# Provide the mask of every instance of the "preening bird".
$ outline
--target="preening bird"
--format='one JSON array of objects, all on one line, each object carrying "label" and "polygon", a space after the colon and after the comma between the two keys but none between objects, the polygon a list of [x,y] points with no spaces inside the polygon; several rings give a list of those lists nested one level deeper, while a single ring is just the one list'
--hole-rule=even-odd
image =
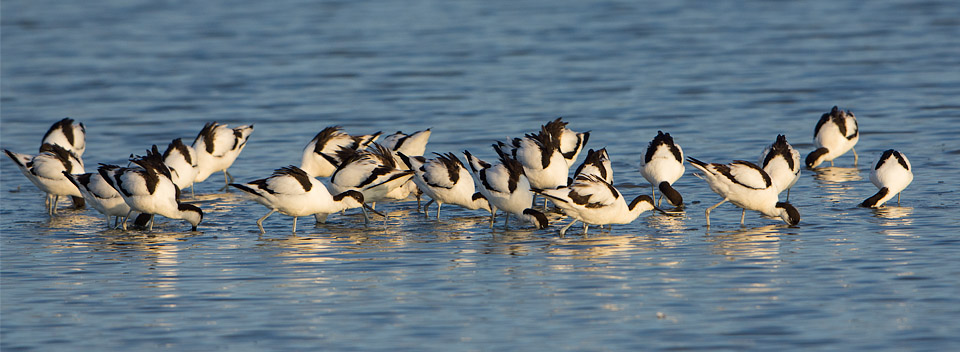
[{"label": "preening bird", "polygon": [[900,193],[912,182],[913,178],[912,167],[907,157],[898,151],[890,149],[884,151],[871,172],[870,177],[871,182],[880,190],[877,193],[862,202],[860,206],[875,208],[880,207],[895,195],[897,196],[897,203],[899,206],[900,200]]},{"label": "preening bird", "polygon": [[215,121],[207,123],[199,133],[192,146],[197,154],[198,166],[195,182],[202,182],[215,172],[223,171],[226,185],[232,181],[232,177],[227,170],[234,162],[244,148],[254,129],[253,125],[246,125],[231,129],[225,124],[220,124]]},{"label": "preening bird", "polygon": [[421,156],[408,156],[401,152],[397,154],[409,169],[414,171],[413,181],[431,200],[424,206],[427,214],[430,204],[437,203],[437,220],[440,216],[440,209],[443,204],[454,204],[471,210],[482,209],[491,211],[490,204],[483,194],[476,191],[474,181],[470,173],[457,156],[452,153],[439,154],[434,153],[437,157],[433,159],[426,159]]},{"label": "preening bird", "polygon": [[854,148],[859,139],[858,123],[854,114],[849,111],[844,111],[834,106],[830,112],[822,115],[815,128],[814,133],[814,143],[817,149],[810,153],[805,160],[807,167],[812,168],[819,166],[823,162],[828,160],[833,167],[833,160],[851,150],[854,155],[854,163],[858,161],[858,156]]},{"label": "preening bird", "polygon": [[180,202],[180,189],[172,182],[169,168],[163,163],[163,158],[155,144],[148,150],[145,156],[134,157],[130,160],[140,168],[99,168],[98,172],[121,196],[131,209],[121,222],[122,226],[126,231],[126,222],[131,212],[135,211],[145,214],[150,214],[149,229],[152,230],[154,223],[154,216],[158,214],[171,219],[182,219],[188,221],[192,226],[191,230],[196,231],[199,224],[203,218],[203,211],[195,205]]},{"label": "preening bird", "polygon": [[491,218],[490,223],[492,228],[495,217],[496,209],[501,209],[505,212],[504,227],[508,226],[510,213],[525,221],[535,225],[539,230],[548,227],[548,221],[544,214],[531,208],[533,197],[528,179],[524,174],[523,166],[504,152],[499,145],[495,144],[494,148],[498,154],[500,163],[493,165],[475,157],[468,151],[464,151],[475,183],[479,185],[480,193],[484,195],[490,204],[491,208]]},{"label": "preening bird", "polygon": [[770,176],[772,181],[777,188],[779,192],[787,191],[786,201],[789,201],[790,189],[798,180],[801,172],[800,159],[800,153],[789,144],[784,135],[778,135],[776,141],[762,151],[759,161],[759,166]]},{"label": "preening bird", "polygon": [[305,147],[302,154],[302,159],[300,168],[312,177],[329,177],[335,172],[342,162],[338,153],[342,148],[353,150],[361,150],[365,149],[381,135],[381,131],[370,135],[352,136],[342,131],[342,127],[338,126],[331,126],[320,131]]},{"label": "preening bird", "polygon": [[683,202],[682,195],[671,186],[683,175],[685,168],[683,164],[684,156],[683,151],[679,144],[675,143],[670,134],[658,130],[658,135],[649,143],[644,153],[644,157],[641,162],[640,170],[645,179],[650,183],[653,189],[653,197],[656,198],[656,191],[659,187],[661,196],[657,203],[657,206],[665,195],[669,203],[674,206],[682,206]]}]

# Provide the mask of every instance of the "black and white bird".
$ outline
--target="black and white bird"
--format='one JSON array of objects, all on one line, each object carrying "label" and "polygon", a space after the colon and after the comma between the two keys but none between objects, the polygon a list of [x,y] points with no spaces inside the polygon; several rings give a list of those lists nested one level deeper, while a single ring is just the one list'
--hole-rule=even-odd
[{"label": "black and white bird", "polygon": [[849,111],[844,111],[834,106],[830,112],[822,115],[815,128],[814,133],[814,143],[817,149],[810,153],[805,160],[807,167],[814,168],[828,160],[833,167],[833,160],[851,150],[854,155],[854,164],[859,159],[854,147],[857,143],[859,139],[859,134],[857,120],[853,113]]},{"label": "black and white bird", "polygon": [[207,123],[199,133],[192,146],[197,154],[198,166],[195,182],[203,182],[212,174],[219,171],[224,172],[225,184],[231,183],[232,177],[227,170],[234,162],[244,148],[254,129],[253,125],[246,125],[235,128],[231,128],[224,124],[220,124],[215,121]]},{"label": "black and white bird", "polygon": [[691,157],[687,157],[687,161],[696,168],[703,172],[703,175],[694,174],[698,177],[705,180],[714,192],[724,197],[722,201],[706,209],[706,224],[710,227],[710,212],[715,208],[728,201],[743,209],[741,216],[741,224],[744,223],[745,210],[754,210],[771,217],[778,217],[790,225],[796,225],[800,220],[800,214],[790,203],[778,202],[778,190],[767,173],[755,164],[745,161],[737,160],[729,164],[706,163]]},{"label": "black and white bird", "polygon": [[78,123],[70,118],[64,118],[51,126],[43,137],[41,145],[48,144],[53,144],[58,145],[69,151],[73,152],[78,157],[82,157],[86,147],[85,140],[85,128],[82,123]]},{"label": "black and white bird", "polygon": [[343,147],[352,150],[363,150],[380,137],[381,131],[370,135],[352,136],[342,131],[342,127],[338,126],[332,126],[322,129],[305,147],[302,154],[301,169],[312,177],[328,177],[332,175],[340,165],[342,161],[338,153]]},{"label": "black and white bird", "polygon": [[302,216],[319,215],[325,220],[328,214],[359,207],[363,210],[364,198],[363,193],[353,190],[349,190],[332,196],[324,184],[301,169],[291,165],[275,170],[270,177],[253,181],[243,184],[229,184],[241,190],[253,200],[271,210],[256,222],[262,234],[266,233],[261,222],[275,212],[294,217],[292,232],[296,234],[297,218]]},{"label": "black and white bird", "polygon": [[484,195],[476,190],[474,181],[472,176],[457,156],[452,153],[441,154],[434,153],[437,157],[433,159],[427,159],[422,156],[408,156],[401,152],[398,152],[399,157],[409,169],[414,171],[415,175],[412,180],[431,200],[426,204],[425,210],[428,215],[429,204],[437,203],[437,219],[439,219],[441,206],[445,204],[457,205],[471,210],[482,209],[491,211],[490,204]]},{"label": "black and white bird", "polygon": [[[557,119],[547,123],[545,127],[549,130],[561,130],[560,137],[559,149],[567,165],[568,169],[574,165],[578,156],[586,145],[590,136],[590,132],[576,132],[566,127],[569,122],[563,122],[559,116]],[[555,126],[553,125],[559,125],[559,128]]]},{"label": "black and white bird", "polygon": [[195,150],[190,146],[185,145],[179,137],[170,143],[163,154],[163,158],[164,164],[171,170],[171,179],[178,188],[182,190],[192,186],[195,181],[198,171],[198,159]]},{"label": "black and white bird", "polygon": [[145,155],[130,160],[140,168],[99,168],[98,173],[119,193],[130,209],[122,222],[122,228],[126,230],[126,222],[131,212],[135,211],[145,214],[150,214],[149,229],[153,228],[155,215],[160,215],[172,219],[184,219],[192,225],[191,231],[196,231],[199,224],[203,218],[203,211],[195,205],[180,202],[180,189],[172,182],[169,168],[163,162],[163,158],[155,144]]},{"label": "black and white bird", "polygon": [[578,221],[584,223],[584,234],[586,234],[589,225],[600,225],[627,224],[635,220],[641,214],[646,211],[655,209],[659,210],[653,203],[652,197],[645,195],[641,195],[632,200],[629,205],[619,191],[612,185],[596,175],[583,175],[576,178],[571,186],[544,190],[534,190],[534,191],[551,199],[567,215],[574,219],[559,231],[562,237],[568,228]]},{"label": "black and white bird", "polygon": [[398,198],[396,190],[401,188],[414,175],[413,171],[399,169],[391,152],[380,144],[374,143],[366,150],[352,150],[344,147],[338,153],[342,162],[330,179],[330,191],[337,194],[352,190],[362,192],[365,203],[374,203],[385,200]]},{"label": "black and white bird", "polygon": [[495,144],[494,148],[499,155],[500,163],[493,165],[475,157],[468,151],[464,151],[475,183],[479,185],[480,193],[484,195],[490,204],[491,210],[491,216],[490,225],[493,226],[496,210],[500,209],[505,213],[504,226],[508,226],[510,213],[540,229],[548,227],[548,220],[544,214],[531,208],[533,197],[528,179],[524,174],[523,166],[518,161],[513,159]]},{"label": "black and white bird", "polygon": [[[106,217],[107,225],[110,228],[110,216],[114,217],[114,222],[112,227],[117,227],[120,218],[127,216],[131,210],[117,190],[111,186],[110,182],[103,178],[103,174],[110,174],[110,171],[119,169],[119,166],[113,165],[101,164],[96,172],[73,175],[65,171],[63,173],[79,190],[88,204]],[[99,170],[101,169],[106,171],[102,174]]]},{"label": "black and white bird", "polygon": [[385,136],[382,145],[393,152],[397,157],[397,164],[402,167],[405,166],[402,162],[397,154],[401,153],[409,157],[416,156],[423,156],[427,144],[432,133],[430,128],[409,134],[398,131],[393,134]]},{"label": "black and white bird", "polygon": [[[408,167],[401,159],[399,155],[401,153],[410,157],[423,155],[426,149],[426,145],[432,133],[430,129],[428,129],[408,134],[398,131],[393,134],[384,137],[383,146],[392,151],[398,168],[403,169],[408,169]],[[391,197],[395,199],[405,199],[410,193],[416,197],[418,210],[419,212],[422,192],[412,178],[404,184],[403,188],[395,190]]]},{"label": "black and white bird", "polygon": [[862,202],[861,206],[865,207],[878,208],[891,199],[896,195],[898,206],[900,202],[900,193],[912,182],[913,178],[912,167],[907,157],[898,151],[890,149],[883,152],[870,175],[870,180],[879,190],[877,193]]},{"label": "black and white bird", "polygon": [[671,186],[683,175],[685,168],[683,164],[684,156],[683,151],[679,144],[676,144],[670,134],[658,130],[658,135],[649,143],[643,157],[640,168],[641,173],[652,186],[653,197],[656,198],[656,191],[659,187],[662,196],[657,201],[658,206],[665,195],[670,204],[678,207],[683,205],[682,195]]},{"label": "black and white bird", "polygon": [[65,149],[60,144],[43,144],[40,148],[40,153],[36,155],[20,154],[4,149],[5,154],[13,160],[24,175],[36,186],[42,191],[46,193],[45,201],[47,213],[51,216],[55,214],[58,201],[60,196],[82,197],[80,190],[62,174],[65,171],[71,174],[80,174],[84,173],[83,163],[77,155]]},{"label": "black and white bird", "polygon": [[779,192],[787,191],[786,201],[789,201],[790,189],[795,185],[801,174],[800,153],[789,144],[784,135],[778,135],[776,141],[772,144],[768,146],[762,151],[759,161],[759,166],[770,176],[772,181],[777,188]]},{"label": "black and white bird", "polygon": [[611,162],[606,148],[601,149],[596,151],[592,149],[589,150],[582,164],[575,170],[574,177],[568,180],[568,185],[572,184],[578,177],[582,176],[593,175],[598,177],[611,185],[613,181],[613,172]]},{"label": "black and white bird", "polygon": [[[542,189],[551,189],[566,185],[570,167],[559,148],[564,124],[551,122],[546,125],[541,126],[541,130],[535,134],[527,134],[522,138],[514,138],[511,143],[512,149],[512,157],[522,165],[524,174],[533,188]],[[507,146],[501,142],[496,147],[498,151]]]}]

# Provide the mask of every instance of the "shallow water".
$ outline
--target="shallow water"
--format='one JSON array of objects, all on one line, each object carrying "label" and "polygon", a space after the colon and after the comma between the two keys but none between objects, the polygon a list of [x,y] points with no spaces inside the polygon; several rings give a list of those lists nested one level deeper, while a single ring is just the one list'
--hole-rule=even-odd
[{"label": "shallow water", "polygon": [[[267,210],[232,193],[219,193],[219,174],[198,186],[197,202],[207,214],[200,232],[188,233],[186,223],[163,220],[153,232],[105,230],[103,218],[89,209],[46,218],[41,196],[8,159],[1,162],[0,249],[0,347],[4,350],[400,350],[765,350],[778,349],[887,350],[948,350],[960,347],[960,289],[957,140],[960,129],[960,9],[949,1],[819,2],[549,2],[467,3],[424,0],[358,2],[4,1],[2,5],[2,142],[3,148],[33,153],[48,125],[67,115],[86,123],[88,136],[85,164],[124,163],[128,155],[179,137],[191,139],[207,120],[256,125],[256,132],[230,172],[240,181],[264,177],[277,167],[299,163],[301,149],[322,127],[338,124],[353,133],[434,130],[427,151],[469,151],[490,160],[492,141],[532,131],[560,115],[576,130],[592,130],[589,148],[607,147],[614,161],[615,183],[628,198],[650,191],[637,169],[643,146],[660,130],[671,133],[687,154],[706,161],[753,160],[781,132],[806,156],[816,119],[834,105],[854,111],[860,121],[859,163],[846,154],[831,168],[803,172],[789,199],[804,216],[800,226],[791,228],[751,212],[741,228],[738,209],[728,204],[712,212],[713,227],[706,229],[702,210],[720,200],[690,171],[674,185],[689,203],[683,216],[643,215],[632,224],[559,238],[556,225],[546,230],[488,228],[483,214],[447,206],[440,221],[422,218],[412,201],[377,206],[392,216],[364,229],[358,215],[331,216],[329,224],[315,227],[303,218],[296,236],[289,235],[291,218],[275,215],[265,222],[268,234],[260,238],[254,220]],[[869,181],[870,164],[889,147],[907,154],[916,172],[900,203],[873,211],[855,206],[877,190]]]}]

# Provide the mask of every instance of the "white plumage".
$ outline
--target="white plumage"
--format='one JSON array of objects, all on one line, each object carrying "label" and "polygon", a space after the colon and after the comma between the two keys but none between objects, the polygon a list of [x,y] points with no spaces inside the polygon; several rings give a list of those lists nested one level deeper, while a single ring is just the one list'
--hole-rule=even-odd
[{"label": "white plumage", "polygon": [[758,165],[770,176],[772,181],[777,188],[779,192],[787,191],[786,201],[789,201],[789,190],[798,180],[801,172],[800,161],[800,153],[791,146],[783,135],[778,135],[777,140],[772,144],[764,149],[761,154]]},{"label": "white plumage", "polygon": [[[554,189],[536,190],[536,192],[549,198],[569,216],[575,219],[559,231],[562,237],[568,228],[578,221],[592,225],[627,224],[634,220],[645,211],[656,209],[650,196],[644,195],[638,196],[628,205],[619,191],[600,177],[593,175],[578,176],[569,187],[562,187]],[[585,225],[584,234],[588,231]]]},{"label": "white plumage", "polygon": [[640,170],[645,179],[651,184],[653,196],[656,199],[656,191],[659,187],[662,196],[657,201],[658,206],[665,195],[669,203],[674,206],[681,206],[683,202],[682,195],[671,186],[683,175],[685,168],[683,164],[684,156],[683,151],[679,144],[675,143],[671,135],[658,130],[658,135],[648,144],[641,162]]},{"label": "white plumage", "polygon": [[119,166],[102,164],[98,169],[98,172],[86,173],[75,176],[64,171],[64,174],[79,190],[88,204],[100,213],[105,215],[108,227],[111,225],[109,221],[111,216],[115,217],[113,227],[116,227],[119,219],[129,214],[131,209],[126,203],[119,192],[110,185],[110,182],[104,179],[100,169],[105,170],[104,174],[110,174],[109,171],[119,169]]},{"label": "white plumage", "polygon": [[171,179],[175,185],[182,190],[192,186],[198,173],[198,159],[195,150],[190,146],[185,145],[179,137],[169,144],[163,155],[164,164],[171,169]]},{"label": "white plumage", "polygon": [[608,183],[613,183],[613,172],[611,162],[606,148],[601,149],[596,151],[592,149],[588,150],[588,152],[583,163],[577,168],[572,179],[567,183],[571,183],[576,179],[581,176],[593,175],[598,177]]},{"label": "white plumage", "polygon": [[[160,215],[172,219],[182,219],[188,221],[192,226],[192,232],[196,230],[203,217],[202,209],[194,205],[179,202],[180,190],[171,179],[169,169],[163,164],[163,160],[155,144],[146,156],[134,158],[130,160],[141,168],[101,168],[97,171],[119,193],[131,210],[150,215],[150,229],[152,230],[155,215]],[[126,221],[129,216],[129,212],[122,222],[122,227],[126,230]]]},{"label": "white plumage", "polygon": [[[559,149],[561,136],[565,124],[557,123],[549,123],[542,126],[540,131],[536,134],[528,134],[522,138],[513,138],[512,143],[512,158],[520,162],[526,177],[533,188],[544,189],[554,188],[566,185],[570,166]],[[500,148],[505,146],[501,143]]]},{"label": "white plumage", "polygon": [[[567,165],[568,169],[574,165],[579,155],[589,140],[590,132],[576,132],[566,127],[568,123],[561,120],[560,117],[546,124],[547,130],[560,130],[560,134],[559,149]],[[559,124],[559,128],[554,126]]]},{"label": "white plumage", "polygon": [[53,124],[43,137],[41,144],[54,144],[59,145],[65,149],[72,152],[78,157],[82,157],[86,148],[85,139],[85,126],[81,123],[76,123],[72,118],[65,118]]},{"label": "white plumage", "polygon": [[199,133],[192,146],[197,154],[198,162],[198,169],[195,182],[202,182],[215,172],[224,171],[225,183],[229,183],[232,178],[227,170],[234,162],[244,148],[254,129],[253,125],[246,125],[231,129],[225,124],[220,124],[214,121],[207,123]]},{"label": "white plumage", "polygon": [[438,158],[426,159],[421,156],[408,156],[403,153],[397,153],[410,170],[414,171],[415,175],[412,180],[424,194],[430,197],[431,201],[426,204],[425,210],[428,214],[429,204],[437,202],[437,218],[440,218],[440,209],[443,204],[454,204],[471,210],[482,209],[491,211],[490,204],[482,193],[476,192],[473,177],[460,160],[452,153],[441,154],[435,153]]},{"label": "white plumage", "polygon": [[391,152],[379,144],[373,143],[368,150],[357,151],[344,148],[339,152],[342,162],[340,166],[331,177],[330,190],[334,193],[340,193],[350,190],[355,190],[363,193],[365,203],[373,203],[383,200],[397,198],[396,193],[413,175],[413,171],[399,170]]},{"label": "white plumage", "polygon": [[63,171],[72,174],[84,174],[84,168],[82,160],[76,155],[57,144],[43,144],[40,149],[40,153],[36,155],[31,155],[16,153],[4,149],[5,154],[13,160],[24,175],[36,186],[47,195],[45,200],[48,214],[52,215],[56,213],[56,207],[60,196],[83,197],[78,188],[64,176]]},{"label": "white plumage", "polygon": [[711,225],[709,217],[711,210],[728,201],[743,209],[741,216],[741,223],[743,225],[745,210],[756,210],[768,216],[778,217],[790,225],[796,225],[800,220],[799,212],[789,203],[778,202],[778,190],[773,184],[768,174],[755,164],[745,161],[737,160],[729,164],[705,163],[689,156],[687,160],[696,168],[703,172],[703,175],[696,175],[706,181],[714,192],[725,198],[721,201],[705,210],[707,226]]},{"label": "white plumage", "polygon": [[828,160],[833,167],[833,160],[851,150],[853,151],[855,164],[857,161],[858,157],[854,148],[859,139],[858,123],[856,118],[852,112],[841,110],[835,105],[830,112],[822,115],[815,128],[813,141],[817,149],[810,153],[806,158],[805,162],[808,168],[815,168],[823,162]]},{"label": "white plumage", "polygon": [[890,149],[883,152],[870,174],[870,180],[879,190],[876,194],[865,200],[861,205],[865,207],[880,207],[896,195],[898,206],[900,201],[900,192],[906,188],[913,180],[912,166],[906,156],[896,150]]},{"label": "white plumage", "polygon": [[366,148],[380,136],[382,132],[378,132],[369,135],[353,136],[347,134],[343,132],[341,126],[332,126],[323,129],[304,147],[300,169],[312,177],[329,177],[334,173],[342,161],[338,152],[343,148],[354,150],[361,150]]},{"label": "white plumage", "polygon": [[479,186],[480,191],[487,199],[491,207],[491,227],[495,218],[496,209],[502,209],[505,213],[504,226],[508,225],[509,215],[513,214],[522,219],[533,224],[538,228],[543,229],[548,225],[547,219],[541,212],[531,209],[533,194],[530,189],[530,184],[524,173],[523,166],[517,161],[511,158],[502,151],[499,145],[493,145],[499,156],[500,163],[495,165],[490,164],[473,156],[469,151],[464,151],[474,180]]},{"label": "white plumage", "polygon": [[293,232],[296,232],[297,217],[317,214],[324,219],[329,214],[352,208],[362,207],[364,200],[363,196],[359,191],[349,190],[333,196],[320,181],[310,176],[304,171],[294,166],[289,166],[275,170],[271,176],[244,184],[229,184],[243,191],[253,200],[267,207],[271,211],[256,221],[262,235],[265,231],[261,223],[268,217],[275,212],[293,217]]}]

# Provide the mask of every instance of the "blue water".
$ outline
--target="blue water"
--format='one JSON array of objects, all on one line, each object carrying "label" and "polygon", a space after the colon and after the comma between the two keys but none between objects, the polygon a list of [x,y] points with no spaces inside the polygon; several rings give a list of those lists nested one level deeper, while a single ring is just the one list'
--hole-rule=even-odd
[{"label": "blue water", "polygon": [[[218,174],[198,186],[195,201],[207,214],[200,232],[191,233],[183,222],[162,220],[153,232],[105,230],[102,217],[89,209],[46,217],[41,196],[8,159],[0,162],[0,346],[4,351],[153,350],[775,350],[955,350],[960,348],[960,193],[960,146],[960,7],[949,1],[691,2],[573,1],[452,2],[448,1],[10,1],[1,3],[0,145],[17,152],[34,152],[48,125],[68,115],[87,125],[86,164],[124,163],[128,155],[179,137],[192,139],[206,121],[256,125],[256,132],[230,172],[239,180],[262,178],[278,167],[299,163],[301,148],[323,127],[342,124],[351,133],[434,130],[427,151],[470,151],[489,160],[492,141],[536,130],[542,123],[562,115],[574,130],[592,130],[589,148],[607,147],[614,162],[615,184],[630,198],[650,191],[637,169],[644,145],[660,130],[671,133],[687,154],[708,161],[752,160],[781,133],[806,156],[817,118],[834,105],[854,111],[860,122],[859,163],[848,153],[831,168],[803,172],[789,199],[804,216],[800,226],[791,228],[751,212],[741,228],[738,209],[728,204],[712,212],[713,227],[706,229],[702,210],[720,199],[690,171],[674,185],[689,203],[682,217],[644,214],[632,224],[559,238],[556,225],[546,230],[488,228],[483,214],[445,206],[442,221],[424,219],[412,201],[377,205],[392,216],[365,229],[357,215],[333,216],[321,227],[302,220],[296,237],[290,234],[290,218],[276,215],[265,222],[268,233],[260,239],[254,220],[267,210],[232,193],[221,193]],[[916,173],[900,202],[875,211],[855,206],[877,190],[869,181],[870,164],[889,147],[908,155]]]}]

